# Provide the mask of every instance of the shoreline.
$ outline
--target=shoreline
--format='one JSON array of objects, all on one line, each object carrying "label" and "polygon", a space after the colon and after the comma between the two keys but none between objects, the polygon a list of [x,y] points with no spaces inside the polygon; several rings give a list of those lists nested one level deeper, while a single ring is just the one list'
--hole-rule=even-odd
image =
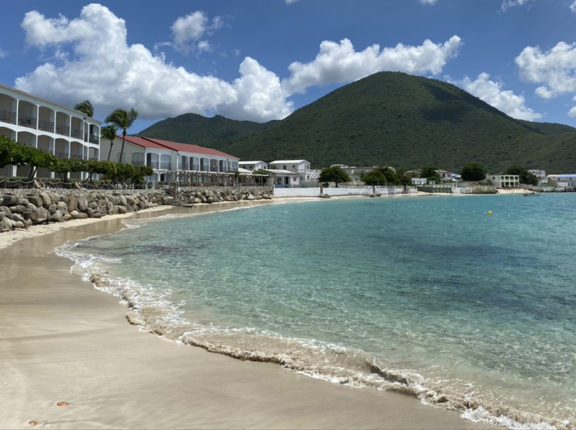
[{"label": "shoreline", "polygon": [[0,411],[0,428],[54,427],[59,428],[115,428],[119,427],[158,428],[400,428],[488,428],[460,418],[458,413],[423,405],[417,399],[396,393],[348,387],[316,380],[268,363],[245,362],[173,342],[164,342],[161,337],[144,332],[128,324],[116,297],[101,292],[69,271],[72,263],[52,252],[58,245],[92,236],[116,232],[124,227],[124,220],[157,219],[161,216],[185,212],[189,215],[270,204],[297,203],[294,199],[273,202],[208,205],[195,209],[154,208],[134,214],[56,224],[49,229],[38,229],[16,239],[0,240],[0,325],[2,332],[0,339],[0,398],[4,406]]}]

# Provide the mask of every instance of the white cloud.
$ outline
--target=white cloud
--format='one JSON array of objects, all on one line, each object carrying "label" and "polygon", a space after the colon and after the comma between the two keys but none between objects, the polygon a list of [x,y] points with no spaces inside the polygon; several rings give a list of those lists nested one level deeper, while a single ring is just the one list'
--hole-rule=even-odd
[{"label": "white cloud", "polygon": [[420,0],[420,3],[426,5],[433,5],[437,4],[437,0]]},{"label": "white cloud", "polygon": [[0,47],[0,59],[2,59],[6,57],[7,55],[7,53],[3,50]]},{"label": "white cloud", "polygon": [[300,0],[285,0],[285,3],[288,5],[290,5],[295,3]]},{"label": "white cloud", "polygon": [[[18,77],[15,84],[19,89],[68,105],[90,99],[102,117],[116,108],[135,108],[143,118],[155,119],[190,112],[207,115],[219,113],[230,118],[260,121],[283,118],[291,113],[294,107],[289,97],[314,85],[351,82],[376,72],[388,70],[419,74],[439,74],[449,59],[456,55],[461,42],[457,35],[438,45],[426,39],[420,46],[399,45],[390,48],[373,45],[362,51],[356,51],[349,40],[323,42],[315,59],[308,63],[291,63],[288,78],[281,80],[278,75],[267,69],[254,58],[246,57],[239,65],[239,77],[231,82],[207,75],[201,75],[167,62],[163,53],[155,54],[141,44],[128,45],[126,23],[101,4],[90,4],[83,8],[78,18],[71,19],[61,16],[50,19],[35,11],[27,12],[22,23],[28,45],[50,52],[50,59],[25,76]],[[194,43],[196,52],[211,50],[211,45],[205,38],[210,28],[222,25],[220,20],[210,20],[202,13],[188,15],[174,31],[174,42],[183,45]]]},{"label": "white cloud", "polygon": [[35,11],[27,13],[22,23],[28,45],[44,49],[53,48],[56,52],[65,53],[37,67],[34,71],[16,80],[16,86],[25,91],[70,105],[89,98],[104,115],[118,107],[128,108],[135,107],[143,118],[157,118],[192,112],[203,114],[225,112],[230,118],[262,121],[284,117],[292,111],[293,107],[279,88],[278,78],[253,59],[247,58],[240,64],[240,77],[232,84],[212,76],[201,76],[165,62],[163,55],[155,56],[141,44],[127,45],[127,32],[124,20],[117,18],[107,7],[97,4],[90,4],[83,8],[79,17],[72,20],[62,17],[50,19]]},{"label": "white cloud", "polygon": [[430,73],[435,75],[441,72],[448,60],[456,55],[462,40],[457,36],[453,36],[443,44],[436,44],[429,40],[425,40],[421,46],[407,46],[399,44],[391,48],[386,47],[382,49],[376,44],[368,47],[362,51],[356,51],[350,40],[345,39],[338,43],[331,41],[323,41],[320,46],[320,51],[312,62],[306,63],[294,62],[289,67],[292,76],[284,83],[288,92],[304,93],[311,86],[350,82],[380,71],[402,71],[407,73],[416,74]]},{"label": "white cloud", "polygon": [[501,83],[490,79],[490,75],[486,73],[481,73],[473,82],[468,76],[457,84],[470,93],[499,110],[514,118],[532,121],[542,118],[540,114],[535,112],[530,108],[526,106],[524,97],[520,95],[515,94],[510,90],[504,90]]},{"label": "white cloud", "polygon": [[576,13],[576,0],[574,1],[573,1],[569,7],[572,12]]},{"label": "white cloud", "polygon": [[177,18],[171,27],[173,39],[173,46],[178,50],[185,53],[191,51],[197,50],[202,51],[207,51],[206,47],[210,45],[208,42],[200,39],[210,34],[219,29],[223,26],[223,20],[217,16],[210,21],[206,14],[202,11],[196,11],[185,16]]},{"label": "white cloud", "polygon": [[522,78],[529,82],[543,84],[536,89],[536,94],[543,98],[548,99],[565,94],[576,93],[576,44],[569,44],[564,42],[560,42],[548,52],[542,52],[539,47],[526,47],[515,60],[516,63],[519,68]]},{"label": "white cloud", "polygon": [[520,6],[525,6],[537,0],[503,0],[501,7],[501,10],[504,11],[508,10],[510,8]]}]

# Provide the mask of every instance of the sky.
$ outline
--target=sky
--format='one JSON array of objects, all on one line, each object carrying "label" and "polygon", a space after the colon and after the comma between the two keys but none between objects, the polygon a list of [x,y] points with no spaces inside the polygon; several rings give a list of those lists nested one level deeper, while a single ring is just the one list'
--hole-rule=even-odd
[{"label": "sky", "polygon": [[137,0],[105,0],[93,3],[77,0],[2,0],[3,24],[0,28],[0,83],[70,107],[89,99],[95,107],[95,119],[102,120],[116,108],[137,109],[140,117],[128,133],[135,133],[161,119],[191,112],[207,116],[220,115],[233,119],[263,122],[284,117],[339,87],[380,71],[396,71],[451,82],[515,118],[576,126],[576,0]]}]

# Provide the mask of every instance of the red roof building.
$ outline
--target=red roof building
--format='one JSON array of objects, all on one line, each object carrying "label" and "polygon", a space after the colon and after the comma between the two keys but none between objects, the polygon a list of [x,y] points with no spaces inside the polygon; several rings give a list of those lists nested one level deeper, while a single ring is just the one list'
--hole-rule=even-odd
[{"label": "red roof building", "polygon": [[[154,175],[151,179],[152,183],[177,181],[182,177],[191,177],[194,173],[227,175],[237,173],[239,158],[217,150],[194,145],[153,138],[132,136],[126,136],[122,158],[122,162],[138,166],[148,166],[154,168]],[[103,139],[101,143],[103,155],[109,156],[109,161],[119,161],[122,150],[122,137],[117,137],[113,143]]]}]

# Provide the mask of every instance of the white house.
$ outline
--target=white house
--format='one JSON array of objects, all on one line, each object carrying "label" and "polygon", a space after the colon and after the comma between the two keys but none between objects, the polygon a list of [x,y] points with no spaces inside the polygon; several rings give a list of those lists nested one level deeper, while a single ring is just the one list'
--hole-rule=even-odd
[{"label": "white house", "polygon": [[290,171],[296,173],[305,175],[307,170],[310,170],[311,166],[309,161],[304,160],[276,160],[269,163],[269,168],[272,169]]},{"label": "white house", "polygon": [[268,164],[266,162],[262,161],[240,161],[239,163],[239,167],[253,172],[254,171],[267,169],[268,168]]},{"label": "white house", "polygon": [[556,182],[556,184],[560,187],[572,187],[576,186],[576,174],[553,174],[547,176],[547,182],[551,181]]},{"label": "white house", "polygon": [[[21,144],[39,149],[48,152],[61,159],[88,160],[100,160],[100,122],[88,117],[81,112],[50,102],[16,89],[0,85],[0,134],[9,138]],[[0,176],[12,177],[17,176],[28,176],[28,167],[6,166],[0,170]],[[55,175],[46,169],[38,169],[37,177],[46,178],[51,178]],[[77,173],[71,175],[73,179],[81,179],[83,174]]]},{"label": "white house", "polygon": [[269,174],[273,181],[275,187],[295,188],[301,186],[301,178],[300,174],[289,170],[277,169],[265,169],[265,172]]},{"label": "white house", "polygon": [[546,183],[547,181],[547,177],[546,172],[545,170],[529,169],[528,172],[532,174],[538,178],[539,183]]},{"label": "white house", "polygon": [[411,178],[411,184],[414,186],[420,186],[425,185],[428,183],[428,179],[426,178],[422,178],[415,177]]},{"label": "white house", "polygon": [[520,184],[520,179],[519,175],[494,175],[490,174],[485,178],[491,181],[496,188],[519,188]]},{"label": "white house", "polygon": [[289,184],[285,183],[284,185],[295,187],[300,186],[304,183],[317,181],[319,174],[317,171],[312,171],[310,162],[306,160],[276,160],[269,163],[269,170],[277,171],[278,176],[282,171],[287,172],[295,173],[299,176],[297,178],[293,175],[283,174],[284,182],[289,182]]},{"label": "white house", "polygon": [[[238,158],[220,151],[195,145],[179,143],[160,139],[142,137],[126,136],[122,162],[138,166],[148,166],[153,168],[155,174],[149,178],[151,183],[166,182],[194,183],[196,185],[222,184],[230,182],[238,171]],[[117,137],[112,144],[106,140],[102,141],[103,156],[112,161],[119,161],[122,143],[122,138]]]}]

